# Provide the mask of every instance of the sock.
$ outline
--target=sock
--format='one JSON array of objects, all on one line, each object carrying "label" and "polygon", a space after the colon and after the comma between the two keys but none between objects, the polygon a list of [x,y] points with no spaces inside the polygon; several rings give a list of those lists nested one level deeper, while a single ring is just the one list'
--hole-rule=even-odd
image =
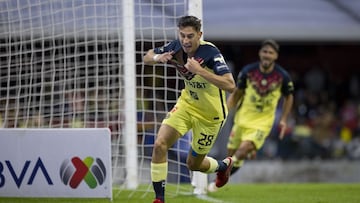
[{"label": "sock", "polygon": [[217,166],[218,164],[217,170],[216,168],[215,172],[221,171],[225,171],[227,169],[229,162],[228,164],[228,159],[225,159],[221,161],[217,161]]},{"label": "sock", "polygon": [[232,159],[235,163],[236,162],[238,161],[237,157],[234,155],[233,154]]},{"label": "sock", "polygon": [[206,156],[205,159],[209,160],[210,164],[210,167],[209,168],[205,173],[209,174],[210,173],[216,172],[218,168],[219,164],[218,161],[211,157]]},{"label": "sock", "polygon": [[225,171],[227,167],[227,165],[222,161],[218,161],[218,166],[219,164],[218,170],[217,168],[216,172],[219,171]]},{"label": "sock", "polygon": [[227,169],[228,165],[228,163],[226,163],[222,160],[223,161],[218,161],[218,167],[216,171],[216,172],[219,171],[225,171]]},{"label": "sock", "polygon": [[238,167],[239,168],[244,164],[244,160],[242,160],[236,159],[238,158],[234,155],[233,154],[232,159],[234,162],[234,167]]},{"label": "sock", "polygon": [[164,203],[165,187],[165,182],[167,177],[168,167],[168,163],[166,162],[164,163],[151,163],[151,179],[153,184],[153,188],[155,193],[155,198],[162,200]]},{"label": "sock", "polygon": [[244,160],[238,160],[236,156],[234,155],[233,154],[232,158],[234,162],[233,168],[232,169],[230,175],[234,174],[237,170],[238,171],[243,164],[244,162]]},{"label": "sock", "polygon": [[160,199],[161,201],[165,202],[165,180],[163,180],[159,182],[152,182],[154,191],[155,191],[155,197],[156,199]]}]

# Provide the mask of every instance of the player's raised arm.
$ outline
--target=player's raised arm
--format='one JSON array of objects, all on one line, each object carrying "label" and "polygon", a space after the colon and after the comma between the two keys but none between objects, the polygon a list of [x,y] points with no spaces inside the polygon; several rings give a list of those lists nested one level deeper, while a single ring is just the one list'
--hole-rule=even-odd
[{"label": "player's raised arm", "polygon": [[173,51],[167,52],[160,54],[156,54],[153,49],[150,49],[143,58],[143,62],[147,65],[152,65],[158,63],[165,63],[169,60],[172,59],[173,55]]}]

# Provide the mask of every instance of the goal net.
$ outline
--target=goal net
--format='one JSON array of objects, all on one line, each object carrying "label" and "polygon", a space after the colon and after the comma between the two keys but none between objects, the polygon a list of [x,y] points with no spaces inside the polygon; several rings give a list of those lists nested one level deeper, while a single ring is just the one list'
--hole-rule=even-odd
[{"label": "goal net", "polygon": [[[117,0],[99,1],[61,0],[57,1],[47,0],[30,0],[24,1],[2,0],[0,6],[0,127],[7,128],[91,128],[107,127],[111,130],[112,150],[113,185],[121,191],[127,189],[142,190],[152,192],[150,176],[150,164],[152,148],[156,134],[163,117],[173,106],[183,85],[174,68],[162,65],[144,66],[141,58],[149,48],[162,45],[177,37],[176,21],[181,16],[190,13],[189,9],[202,9],[198,6],[190,7],[196,1],[180,0]],[[185,159],[189,146],[190,136],[186,135],[169,150],[169,171],[168,176],[169,190],[176,194],[183,192],[191,192],[190,184],[190,174],[185,165]]]}]

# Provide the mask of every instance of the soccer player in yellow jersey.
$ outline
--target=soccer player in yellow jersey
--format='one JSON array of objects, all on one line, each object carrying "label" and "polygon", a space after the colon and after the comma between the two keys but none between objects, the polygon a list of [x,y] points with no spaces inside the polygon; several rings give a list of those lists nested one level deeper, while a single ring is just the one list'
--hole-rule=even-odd
[{"label": "soccer player in yellow jersey", "polygon": [[155,194],[155,198],[154,203],[160,203],[165,202],[164,194],[167,175],[167,153],[169,148],[182,136],[190,130],[192,130],[192,139],[191,148],[187,157],[187,165],[190,171],[200,171],[206,173],[212,173],[217,172],[217,182],[219,187],[223,186],[228,180],[232,166],[233,160],[229,157],[223,160],[219,161],[207,156],[214,143],[221,128],[227,116],[226,96],[225,91],[232,92],[235,88],[235,81],[221,53],[213,44],[201,40],[201,20],[193,16],[184,16],[179,19],[178,24],[178,39],[170,42],[166,45],[149,50],[143,58],[144,63],[148,65],[159,63],[167,63],[173,65],[184,80],[185,86],[176,104],[163,121],[154,144],[151,165],[151,177]]},{"label": "soccer player in yellow jersey", "polygon": [[[228,156],[232,156],[234,163],[231,174],[237,171],[243,164],[245,159],[249,156],[254,157],[257,150],[261,148],[270,132],[275,120],[275,112],[280,99],[284,98],[281,117],[279,123],[280,130],[279,139],[283,138],[287,125],[287,118],[293,104],[293,94],[294,88],[293,83],[288,73],[279,65],[275,61],[277,60],[279,52],[279,46],[277,42],[273,40],[266,40],[262,43],[259,53],[260,61],[245,66],[240,72],[237,79],[237,88],[229,97],[227,103],[230,110],[237,108],[235,115],[232,129],[229,138],[227,146],[228,150]],[[208,189],[210,192],[218,190],[214,183],[210,183]]]}]

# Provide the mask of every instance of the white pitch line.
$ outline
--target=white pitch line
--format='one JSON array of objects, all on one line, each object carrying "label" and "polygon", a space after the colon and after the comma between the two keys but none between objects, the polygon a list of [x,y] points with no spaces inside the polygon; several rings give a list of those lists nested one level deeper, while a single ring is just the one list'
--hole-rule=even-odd
[{"label": "white pitch line", "polygon": [[210,197],[206,195],[196,195],[197,198],[200,199],[210,202],[215,203],[225,203],[224,201]]}]

